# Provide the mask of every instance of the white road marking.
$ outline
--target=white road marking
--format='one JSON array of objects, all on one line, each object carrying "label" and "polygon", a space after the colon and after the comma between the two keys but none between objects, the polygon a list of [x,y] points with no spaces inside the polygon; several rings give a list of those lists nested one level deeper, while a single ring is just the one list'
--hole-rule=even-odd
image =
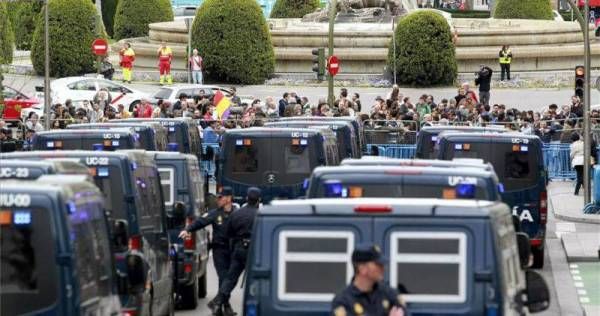
[{"label": "white road marking", "polygon": [[578,268],[578,265],[576,264],[570,264],[570,268],[574,269],[573,268],[575,269]]},{"label": "white road marking", "polygon": [[580,300],[581,303],[589,303],[590,301],[591,300],[587,297],[581,297]]},{"label": "white road marking", "polygon": [[582,288],[584,287],[584,283],[582,282],[575,282],[575,286],[578,288]]},{"label": "white road marking", "polygon": [[558,239],[559,238],[560,239],[563,234],[576,232],[576,227],[574,223],[566,222],[557,222],[556,225],[555,233]]},{"label": "white road marking", "polygon": [[571,274],[580,274],[580,271],[578,270],[571,270]]},{"label": "white road marking", "polygon": [[575,275],[574,277],[573,275],[573,280],[577,281],[581,281],[582,279],[582,277],[580,276]]},{"label": "white road marking", "polygon": [[577,291],[580,296],[584,296],[587,295],[587,291],[584,289],[578,289]]}]

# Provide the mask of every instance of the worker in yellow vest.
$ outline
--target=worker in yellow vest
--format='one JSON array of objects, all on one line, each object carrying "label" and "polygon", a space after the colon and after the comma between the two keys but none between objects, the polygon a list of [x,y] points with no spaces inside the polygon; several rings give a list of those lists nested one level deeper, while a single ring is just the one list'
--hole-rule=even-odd
[{"label": "worker in yellow vest", "polygon": [[163,85],[166,77],[167,82],[169,85],[172,84],[171,67],[171,63],[173,55],[171,48],[167,46],[165,42],[163,41],[160,48],[158,50],[159,67],[160,77],[160,85]]},{"label": "worker in yellow vest", "polygon": [[508,45],[504,45],[499,53],[499,60],[501,71],[501,81],[504,81],[505,75],[506,73],[507,80],[511,81],[510,76],[510,66],[512,59],[512,53],[509,46]]},{"label": "worker in yellow vest", "polygon": [[133,63],[135,59],[135,52],[131,47],[130,43],[124,43],[122,48],[119,53],[120,57],[120,65],[122,69],[123,77],[123,82],[131,83],[132,77],[132,73]]}]

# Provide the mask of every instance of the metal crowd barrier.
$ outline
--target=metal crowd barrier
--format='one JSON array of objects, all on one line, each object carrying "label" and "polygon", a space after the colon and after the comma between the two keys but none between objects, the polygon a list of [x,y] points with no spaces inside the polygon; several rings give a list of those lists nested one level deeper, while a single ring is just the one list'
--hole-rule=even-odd
[{"label": "metal crowd barrier", "polygon": [[576,171],[571,167],[570,150],[570,144],[552,143],[543,145],[543,158],[549,179],[554,180],[571,180],[576,178]]},{"label": "metal crowd barrier", "polygon": [[216,172],[216,159],[220,152],[220,147],[219,143],[202,143],[202,158],[203,158],[201,162],[204,173],[209,175],[211,180],[216,180],[215,170]]},{"label": "metal crowd barrier", "polygon": [[383,156],[391,158],[414,158],[416,149],[416,145],[408,144],[367,144],[367,150],[370,155]]}]

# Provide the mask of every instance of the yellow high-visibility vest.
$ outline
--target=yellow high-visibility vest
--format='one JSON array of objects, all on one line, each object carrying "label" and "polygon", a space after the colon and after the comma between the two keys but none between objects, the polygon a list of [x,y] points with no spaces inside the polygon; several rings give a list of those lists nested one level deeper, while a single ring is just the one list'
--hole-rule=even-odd
[{"label": "yellow high-visibility vest", "polygon": [[506,51],[501,51],[501,55],[499,58],[499,62],[502,64],[510,64],[512,59],[512,57],[510,57],[511,53],[510,49]]}]

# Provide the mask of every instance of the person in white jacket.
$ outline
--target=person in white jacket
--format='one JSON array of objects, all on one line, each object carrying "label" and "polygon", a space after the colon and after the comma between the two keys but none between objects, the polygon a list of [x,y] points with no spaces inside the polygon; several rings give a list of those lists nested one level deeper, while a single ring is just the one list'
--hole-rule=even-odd
[{"label": "person in white jacket", "polygon": [[584,142],[580,138],[579,134],[574,133],[571,135],[570,156],[571,162],[571,166],[575,169],[577,177],[574,194],[578,196],[580,188],[583,184],[583,179],[584,157]]}]

